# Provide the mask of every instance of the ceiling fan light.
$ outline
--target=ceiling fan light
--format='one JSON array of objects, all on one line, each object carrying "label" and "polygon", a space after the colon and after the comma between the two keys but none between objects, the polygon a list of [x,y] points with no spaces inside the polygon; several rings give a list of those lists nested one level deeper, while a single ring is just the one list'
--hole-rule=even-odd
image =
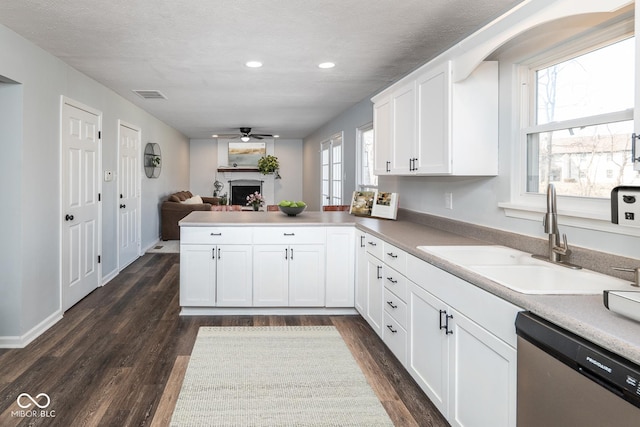
[{"label": "ceiling fan light", "polygon": [[248,136],[243,136],[239,139],[242,139],[240,140],[244,142],[248,142],[250,141],[250,137]]},{"label": "ceiling fan light", "polygon": [[277,135],[273,135],[273,138],[279,138],[280,136],[276,134]]}]

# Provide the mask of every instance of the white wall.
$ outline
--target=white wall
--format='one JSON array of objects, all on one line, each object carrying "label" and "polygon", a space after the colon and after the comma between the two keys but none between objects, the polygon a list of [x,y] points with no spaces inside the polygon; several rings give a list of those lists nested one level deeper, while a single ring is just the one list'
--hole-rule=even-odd
[{"label": "white wall", "polygon": [[[279,158],[281,179],[274,182],[274,193],[276,202],[283,199],[292,200],[302,200],[303,163],[302,150],[302,140],[275,139],[273,155]],[[194,194],[210,196],[213,194],[213,184],[217,176],[217,169],[219,164],[218,143],[216,139],[191,139],[190,144],[190,191]],[[218,179],[226,185],[222,192],[228,192],[228,184],[220,175]]]},{"label": "white wall", "polygon": [[[13,237],[7,241],[0,260],[4,278],[1,286],[3,294],[9,294],[8,300],[16,302],[9,316],[4,297],[0,305],[0,338],[12,337],[20,339],[45,319],[60,311],[60,233],[62,220],[60,214],[60,98],[64,96],[101,111],[103,115],[103,170],[117,171],[117,139],[119,119],[142,128],[142,145],[148,141],[160,143],[163,156],[163,165],[161,177],[155,180],[142,178],[142,249],[152,245],[159,237],[158,203],[160,199],[174,189],[188,186],[189,147],[187,138],[105,87],[70,67],[5,27],[0,25],[0,80],[10,79],[19,85],[1,85],[0,102],[3,117],[9,110],[21,124],[19,131],[5,133],[7,127],[0,124],[3,154],[0,158],[0,171],[11,177],[2,184],[6,194],[12,194],[12,210],[1,214],[1,235]],[[102,280],[118,274],[116,231],[118,204],[117,180],[103,184],[103,221]]]},{"label": "white wall", "polygon": [[368,97],[347,110],[318,129],[304,139],[304,166],[305,170],[303,192],[305,200],[311,210],[320,210],[321,204],[320,147],[322,142],[327,140],[336,133],[343,132],[344,175],[343,180],[343,202],[349,200],[356,185],[356,140],[357,128],[372,122],[373,118],[373,105]]}]

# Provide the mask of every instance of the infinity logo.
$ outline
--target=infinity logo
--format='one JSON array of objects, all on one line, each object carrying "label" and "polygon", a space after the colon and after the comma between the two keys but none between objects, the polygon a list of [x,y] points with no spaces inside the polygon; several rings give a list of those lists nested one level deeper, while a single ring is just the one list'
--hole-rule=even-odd
[{"label": "infinity logo", "polygon": [[[47,408],[50,404],[50,397],[45,393],[41,393],[36,396],[35,399],[27,393],[23,393],[18,396],[16,401],[19,406],[24,409],[28,408],[32,406],[32,404],[42,409]],[[46,404],[42,405],[39,402],[40,398],[44,396],[46,399]],[[27,399],[27,403],[24,404],[20,401],[24,401],[24,397]]]}]

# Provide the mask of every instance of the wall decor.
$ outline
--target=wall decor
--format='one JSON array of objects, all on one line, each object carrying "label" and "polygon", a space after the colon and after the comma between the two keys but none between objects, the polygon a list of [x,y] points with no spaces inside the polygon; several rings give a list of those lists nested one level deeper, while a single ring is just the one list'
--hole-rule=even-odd
[{"label": "wall decor", "polygon": [[374,198],[371,212],[371,216],[395,220],[397,216],[398,200],[398,193],[384,192],[380,191],[376,191]]},{"label": "wall decor", "polygon": [[250,166],[257,167],[260,158],[266,155],[266,142],[229,142],[228,147],[228,161],[229,165],[238,166]]},{"label": "wall decor", "polygon": [[162,163],[161,154],[161,150],[159,144],[155,143],[147,143],[144,150],[143,162],[145,171],[145,175],[149,178],[158,178],[160,174],[161,170]]}]

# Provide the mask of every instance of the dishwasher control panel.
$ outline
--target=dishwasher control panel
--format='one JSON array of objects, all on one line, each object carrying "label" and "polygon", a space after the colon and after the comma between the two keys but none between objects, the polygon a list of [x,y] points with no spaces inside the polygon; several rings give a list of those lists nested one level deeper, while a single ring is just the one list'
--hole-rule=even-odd
[{"label": "dishwasher control panel", "polygon": [[617,224],[638,227],[640,227],[640,186],[617,186],[611,192],[611,222]]}]

